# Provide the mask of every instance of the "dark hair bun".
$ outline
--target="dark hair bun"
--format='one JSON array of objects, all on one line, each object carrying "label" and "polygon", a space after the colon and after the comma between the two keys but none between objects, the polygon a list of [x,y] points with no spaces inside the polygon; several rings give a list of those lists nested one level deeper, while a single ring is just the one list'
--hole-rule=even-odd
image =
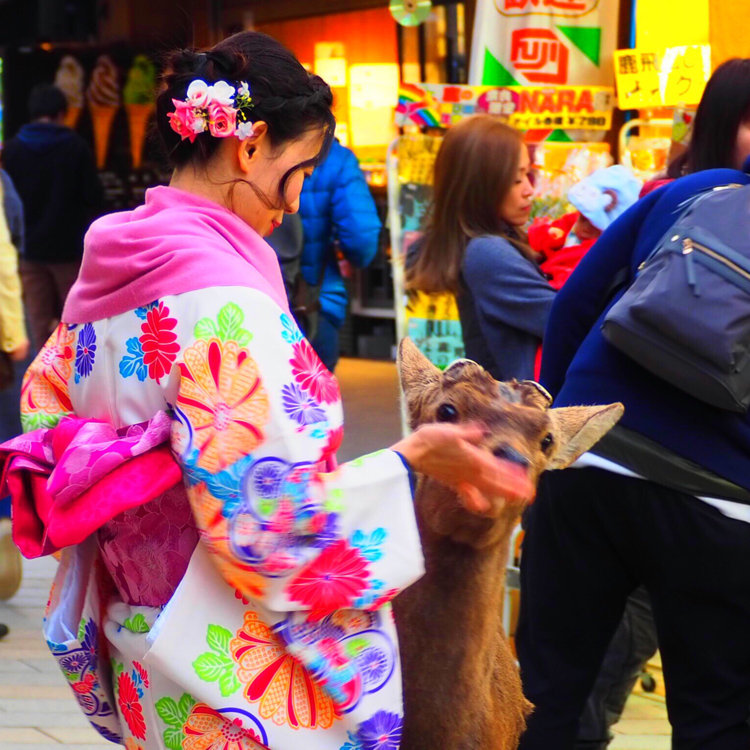
[{"label": "dark hair bun", "polygon": [[250,120],[267,122],[271,143],[276,146],[298,138],[311,129],[322,129],[327,134],[319,159],[326,153],[332,139],[335,122],[331,109],[333,99],[330,87],[319,77],[308,73],[289,50],[272,38],[259,32],[241,32],[221,42],[207,52],[188,50],[176,51],[169,56],[163,78],[164,87],[157,99],[157,126],[171,164],[176,168],[190,162],[205,163],[217,150],[220,140],[205,132],[198,135],[193,142],[183,139],[172,129],[167,115],[174,110],[173,100],[185,100],[188,86],[196,78],[211,84],[221,80],[235,86],[244,81],[249,84],[253,102]]}]

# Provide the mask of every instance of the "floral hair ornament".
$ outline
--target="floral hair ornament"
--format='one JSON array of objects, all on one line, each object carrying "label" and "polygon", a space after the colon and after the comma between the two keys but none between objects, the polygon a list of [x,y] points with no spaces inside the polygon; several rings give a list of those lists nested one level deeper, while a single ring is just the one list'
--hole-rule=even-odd
[{"label": "floral hair ornament", "polygon": [[233,136],[243,139],[251,137],[254,133],[253,124],[249,118],[249,112],[254,106],[248,83],[242,81],[237,88],[224,81],[218,81],[211,85],[200,79],[196,79],[188,86],[186,99],[182,101],[172,99],[176,111],[167,114],[171,127],[183,140],[187,138],[192,143],[199,133],[208,131],[212,136],[222,138]]}]

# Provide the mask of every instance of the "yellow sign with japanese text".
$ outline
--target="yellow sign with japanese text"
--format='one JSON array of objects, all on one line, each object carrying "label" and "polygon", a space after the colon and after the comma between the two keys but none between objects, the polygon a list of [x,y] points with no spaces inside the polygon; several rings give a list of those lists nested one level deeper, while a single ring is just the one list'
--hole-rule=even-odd
[{"label": "yellow sign with japanese text", "polygon": [[668,48],[660,53],[641,49],[617,50],[614,59],[619,109],[639,109],[664,106],[691,105],[699,102],[710,74],[710,45],[688,45]]}]

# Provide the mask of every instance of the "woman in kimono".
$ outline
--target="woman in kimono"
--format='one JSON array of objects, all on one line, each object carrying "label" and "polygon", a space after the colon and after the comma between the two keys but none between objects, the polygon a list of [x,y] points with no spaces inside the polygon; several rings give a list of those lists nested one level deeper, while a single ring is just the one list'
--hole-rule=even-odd
[{"label": "woman in kimono", "polygon": [[[334,131],[331,89],[270,37],[248,31],[225,40],[206,53],[181,52],[173,55],[157,105],[157,124],[175,170],[170,185],[148,190],[144,206],[98,219],[88,232],[82,269],[59,326],[26,374],[21,401],[25,429],[54,430],[55,473],[69,472],[64,488],[86,487],[76,503],[123,467],[113,445],[157,444],[164,426],[181,481],[145,504],[131,487],[157,488],[167,482],[168,469],[129,474],[125,490],[115,482],[95,508],[103,520],[85,542],[65,548],[44,631],[90,722],[106,737],[135,749],[398,748],[402,715],[398,646],[389,601],[424,572],[412,505],[412,472],[425,473],[459,489],[467,505],[481,505],[489,495],[522,496],[528,488],[481,448],[482,428],[435,423],[419,430],[387,450],[335,467],[335,455],[343,434],[339,387],[291,319],[275,252],[261,239],[297,208],[302,181],[325,155]],[[65,623],[73,590],[87,591],[80,623]],[[103,572],[94,586],[82,579],[98,568]]]}]

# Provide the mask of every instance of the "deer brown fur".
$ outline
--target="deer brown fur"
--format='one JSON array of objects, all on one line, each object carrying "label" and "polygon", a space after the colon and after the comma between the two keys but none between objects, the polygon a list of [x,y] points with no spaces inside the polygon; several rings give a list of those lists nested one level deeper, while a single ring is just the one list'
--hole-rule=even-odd
[{"label": "deer brown fur", "polygon": [[[510,537],[524,506],[495,498],[489,511],[479,516],[466,510],[455,493],[440,483],[420,476],[415,497],[415,506],[425,559],[426,575],[396,598],[394,608],[401,646],[405,716],[401,750],[511,750],[517,747],[531,705],[523,696],[518,670],[502,627],[502,603]],[[534,484],[544,470],[566,467],[616,424],[623,411],[622,405],[550,409],[550,397],[539,385],[529,382],[498,383],[479,365],[462,359],[441,373],[406,338],[399,350],[399,370],[412,428],[434,421],[476,422],[486,426],[485,448],[524,466]]]}]

